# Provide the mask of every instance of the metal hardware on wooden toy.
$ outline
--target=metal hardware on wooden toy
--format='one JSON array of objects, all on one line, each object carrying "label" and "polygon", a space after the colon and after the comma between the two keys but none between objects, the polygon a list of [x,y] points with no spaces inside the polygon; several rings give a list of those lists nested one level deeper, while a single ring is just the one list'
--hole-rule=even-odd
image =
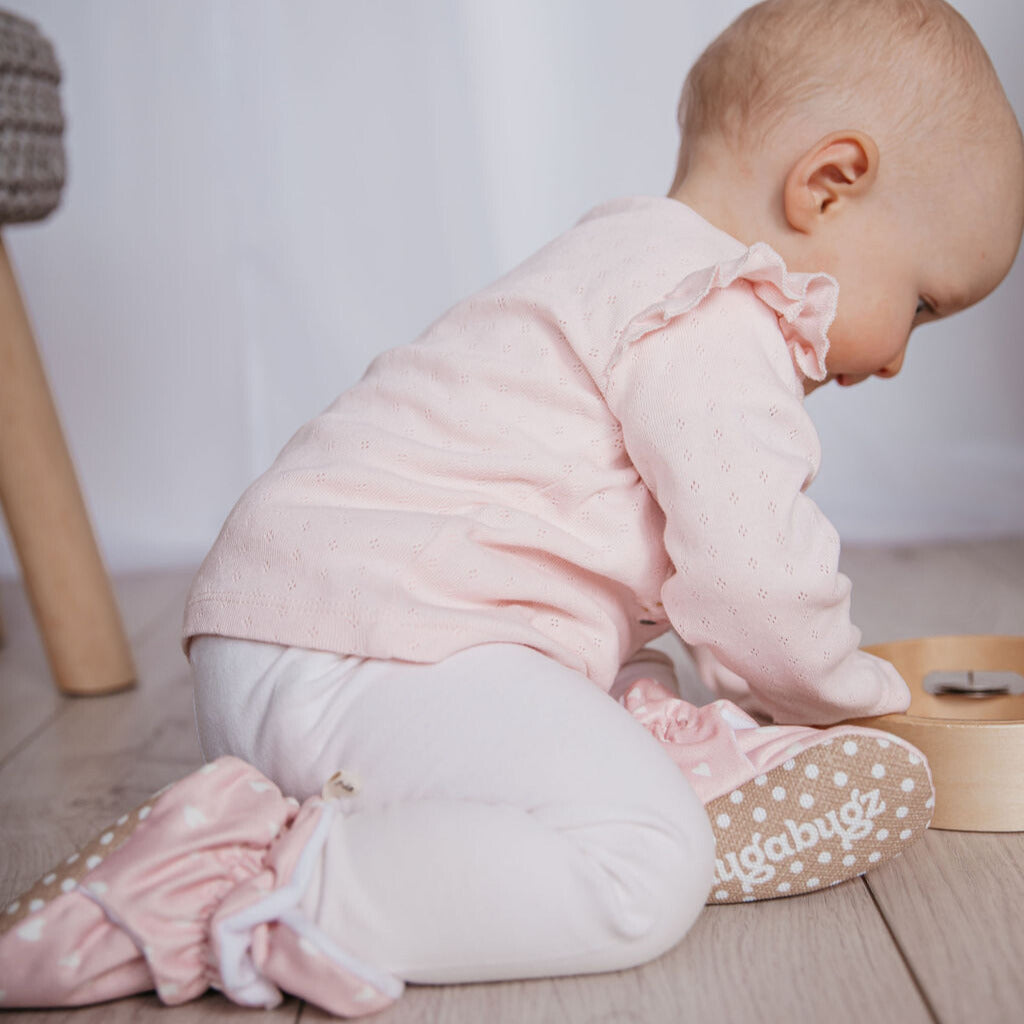
[{"label": "metal hardware on wooden toy", "polygon": [[964,831],[1024,831],[1024,636],[974,636],[933,637],[868,646],[867,651],[892,662],[911,688],[911,703],[907,712],[857,720],[857,724],[892,732],[917,746],[928,758],[937,795],[932,828]]},{"label": "metal hardware on wooden toy", "polygon": [[923,686],[926,692],[938,695],[957,694],[979,697],[985,697],[999,695],[1024,694],[1024,676],[1015,672],[987,672],[969,670],[958,672],[931,672],[924,679]]}]

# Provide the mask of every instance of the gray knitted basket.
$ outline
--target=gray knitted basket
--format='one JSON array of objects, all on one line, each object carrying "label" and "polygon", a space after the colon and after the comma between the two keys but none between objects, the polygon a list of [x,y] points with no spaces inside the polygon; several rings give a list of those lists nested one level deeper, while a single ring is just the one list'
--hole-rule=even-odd
[{"label": "gray knitted basket", "polygon": [[51,44],[30,21],[0,10],[0,223],[37,220],[47,216],[58,205],[65,178],[65,165],[62,135],[64,125],[59,96],[60,70]]}]

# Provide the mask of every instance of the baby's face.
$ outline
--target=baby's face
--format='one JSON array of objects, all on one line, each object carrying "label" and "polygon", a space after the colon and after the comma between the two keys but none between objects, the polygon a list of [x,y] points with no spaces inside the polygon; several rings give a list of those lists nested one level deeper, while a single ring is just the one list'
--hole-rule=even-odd
[{"label": "baby's face", "polygon": [[917,326],[964,309],[988,295],[1009,271],[1019,247],[1024,216],[1024,164],[1016,138],[988,161],[944,159],[942,167],[920,167],[911,185],[893,186],[857,213],[823,255],[824,267],[837,278],[840,288],[837,316],[829,332],[831,344],[826,361],[829,377],[846,387],[872,376],[891,377],[900,371],[911,331]]}]

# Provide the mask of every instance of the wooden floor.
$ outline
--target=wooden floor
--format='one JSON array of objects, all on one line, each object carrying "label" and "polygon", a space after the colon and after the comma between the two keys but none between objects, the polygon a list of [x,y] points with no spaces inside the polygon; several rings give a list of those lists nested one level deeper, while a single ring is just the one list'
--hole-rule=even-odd
[{"label": "wooden floor", "polygon": [[[412,988],[395,1007],[374,1019],[383,1024],[504,1024],[572,1024],[576,1022],[724,1022],[902,1024],[931,1021],[983,1024],[1024,1020],[1024,834],[989,835],[931,831],[907,854],[866,877],[819,893],[767,902],[709,908],[681,944],[659,960],[635,970],[609,975],[514,983]],[[8,643],[0,655],[0,906],[120,813],[198,764],[188,671],[177,640],[188,570],[121,577],[116,583],[142,680],[131,693],[96,699],[61,699],[50,685],[36,634],[19,586],[8,581],[0,592]],[[868,642],[952,632],[1024,633],[1024,543],[1020,540],[886,550],[846,549],[843,567],[854,580],[855,614]],[[176,1010],[163,1008],[152,995],[74,1011],[10,1012],[10,1021],[138,1022],[326,1020],[321,1011],[293,1000],[259,1018],[212,993]]]}]

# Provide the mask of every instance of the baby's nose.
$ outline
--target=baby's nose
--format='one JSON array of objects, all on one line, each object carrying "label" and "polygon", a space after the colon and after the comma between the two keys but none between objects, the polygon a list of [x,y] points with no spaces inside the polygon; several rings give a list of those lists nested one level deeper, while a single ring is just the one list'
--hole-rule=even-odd
[{"label": "baby's nose", "polygon": [[904,361],[905,356],[905,352],[901,352],[897,357],[885,366],[876,371],[875,375],[881,378],[886,379],[894,377],[899,373]]}]

